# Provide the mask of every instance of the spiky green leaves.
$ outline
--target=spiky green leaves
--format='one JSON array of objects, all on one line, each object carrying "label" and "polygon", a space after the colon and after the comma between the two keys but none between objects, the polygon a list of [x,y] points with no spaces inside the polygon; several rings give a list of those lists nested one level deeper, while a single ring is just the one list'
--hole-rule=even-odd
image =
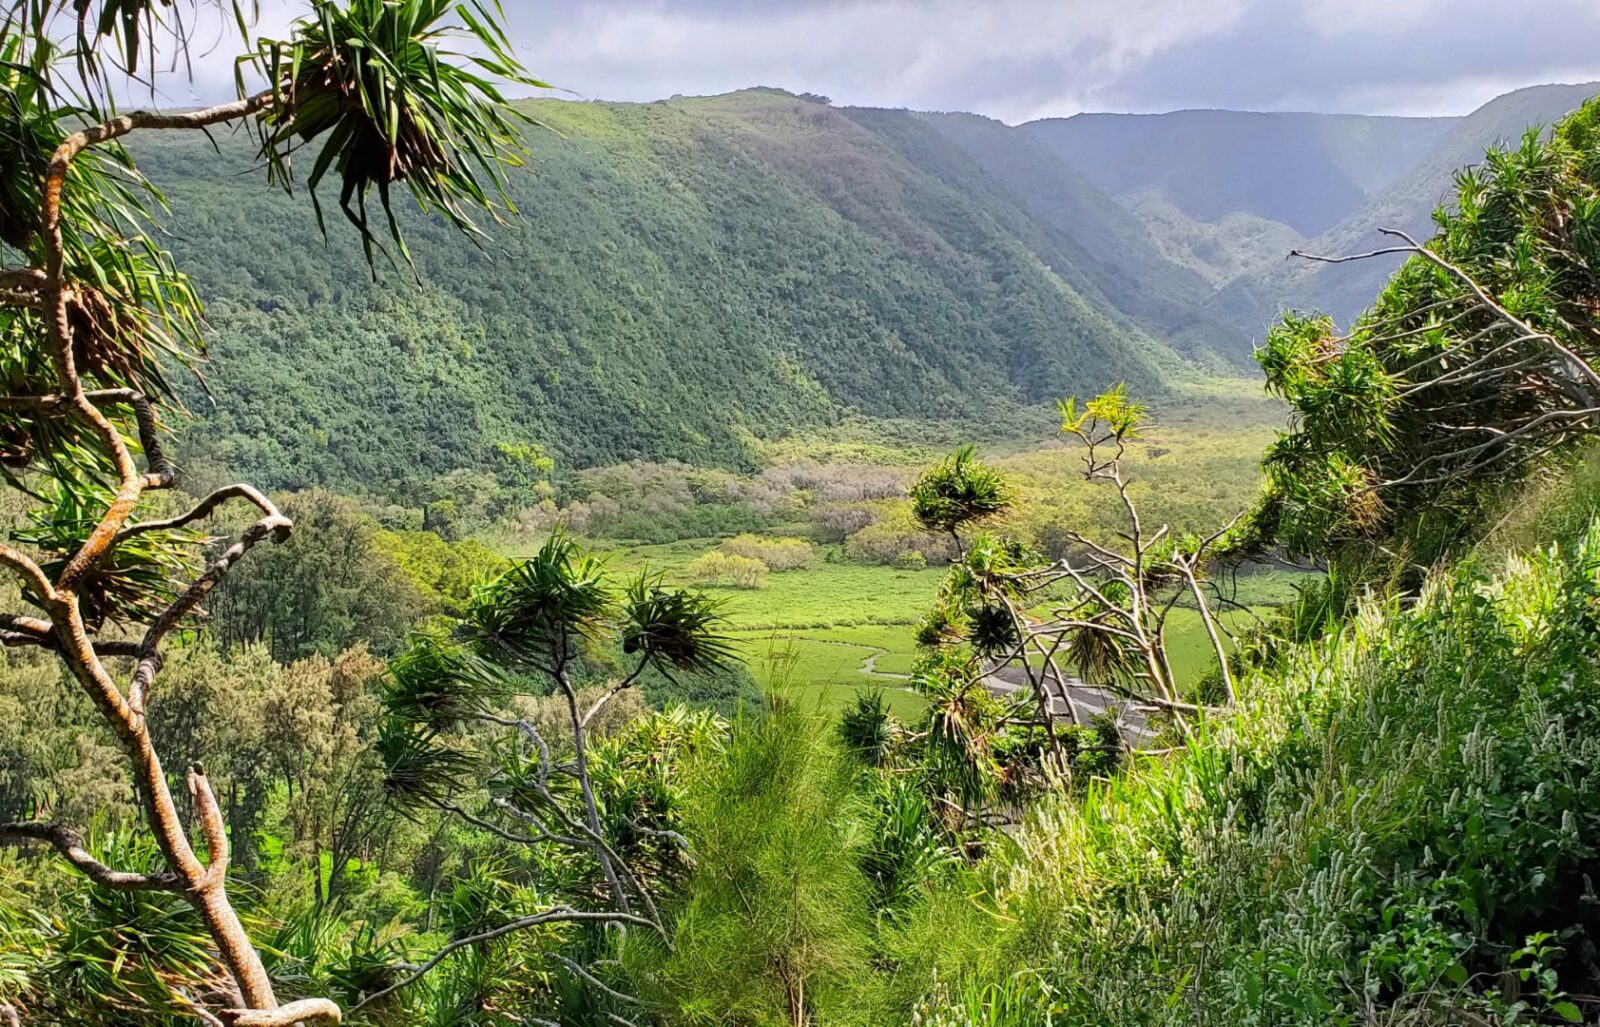
[{"label": "spiky green leaves", "polygon": [[1014,613],[1006,602],[1024,596],[1019,576],[1034,567],[1035,556],[1023,542],[1004,536],[983,532],[972,539],[962,560],[952,566],[941,586],[935,606],[918,622],[917,643],[927,649],[957,645],[967,646],[984,658],[998,658],[1014,653],[1021,641]]},{"label": "spiky green leaves", "polygon": [[[199,548],[206,540],[204,535],[186,530],[142,532],[131,536],[88,570],[78,585],[78,597],[85,624],[93,632],[109,623],[147,623],[164,611],[184,586]],[[95,528],[112,498],[102,489],[84,485],[77,491],[57,487],[51,507],[29,511],[29,526],[15,530],[12,537],[38,550],[45,573],[54,579]]]},{"label": "spiky green leaves", "polygon": [[[1536,128],[1511,147],[1489,150],[1482,165],[1457,174],[1454,200],[1434,215],[1438,231],[1426,249],[1400,269],[1349,332],[1341,337],[1328,318],[1291,312],[1271,331],[1258,355],[1270,389],[1292,405],[1294,425],[1268,453],[1266,495],[1250,520],[1258,541],[1321,555],[1392,532],[1425,531],[1437,537],[1465,537],[1477,489],[1514,478],[1592,430],[1595,389],[1588,371],[1600,357],[1600,321],[1593,299],[1600,289],[1600,104],[1592,100],[1546,136]],[[1513,319],[1480,301],[1479,288]]]},{"label": "spiky green leaves", "polygon": [[537,553],[476,590],[461,623],[463,635],[483,657],[507,664],[521,662],[545,669],[571,656],[578,637],[597,638],[615,632],[626,654],[661,661],[678,669],[708,671],[735,658],[731,643],[716,631],[722,620],[716,601],[698,592],[664,588],[658,578],[640,576],[619,598],[600,560],[559,531]]},{"label": "spiky green leaves", "polygon": [[257,124],[262,154],[273,180],[289,184],[291,154],[316,141],[322,142],[305,181],[313,196],[330,173],[338,179],[340,208],[361,233],[370,262],[374,241],[366,203],[375,186],[394,242],[407,253],[391,208],[390,186],[403,182],[424,210],[438,214],[460,228],[476,232],[473,210],[497,219],[514,208],[505,190],[505,169],[522,163],[521,118],[505,101],[500,84],[543,88],[519,63],[499,26],[499,5],[478,0],[316,0],[310,16],[298,22],[289,40],[262,40],[253,55],[241,60],[240,91],[245,91],[242,69],[250,65],[274,85],[274,104]]},{"label": "spiky green leaves", "polygon": [[913,514],[922,525],[930,530],[949,532],[1002,514],[1010,507],[1014,492],[1002,474],[978,461],[974,447],[967,445],[956,450],[940,463],[922,474],[910,491]]},{"label": "spiky green leaves", "polygon": [[622,646],[625,653],[658,659],[675,668],[697,671],[710,671],[734,661],[735,654],[731,640],[715,631],[723,619],[719,611],[720,603],[703,593],[663,588],[658,580],[640,576],[628,589],[621,631]]},{"label": "spiky green leaves", "polygon": [[602,562],[562,532],[553,533],[534,557],[514,564],[511,569],[477,589],[469,601],[462,622],[462,632],[485,657],[503,662],[521,661],[545,665],[570,658],[577,637],[598,633],[615,609],[615,595],[605,575]]},{"label": "spiky green leaves", "polygon": [[[717,631],[722,621],[716,601],[696,592],[664,588],[658,578],[639,577],[619,596],[600,561],[563,533],[556,533],[533,555],[477,588],[451,637],[419,634],[391,664],[383,698],[388,717],[384,746],[394,793],[437,799],[458,784],[458,774],[473,761],[460,751],[465,742],[453,735],[468,721],[488,719],[510,723],[496,713],[514,693],[540,693],[565,679],[585,643],[617,643],[639,672],[646,663],[693,672],[711,671],[736,659],[732,643]],[[536,751],[500,753],[504,786],[520,806],[537,805],[536,789],[517,782],[523,776],[540,773]]]},{"label": "spiky green leaves", "polygon": [[1073,435],[1089,434],[1097,439],[1108,438],[1120,441],[1131,441],[1138,438],[1147,412],[1147,406],[1130,399],[1124,382],[1119,384],[1080,406],[1076,397],[1070,397],[1058,404],[1062,432]]},{"label": "spiky green leaves", "polygon": [[383,696],[385,708],[393,715],[433,730],[446,730],[475,713],[486,711],[509,691],[507,676],[502,668],[455,642],[429,635],[414,636],[408,649],[391,662]]},{"label": "spiky green leaves", "polygon": [[886,763],[894,744],[898,728],[881,688],[857,693],[855,700],[841,715],[838,728],[840,739],[846,749],[869,766],[881,766]]},{"label": "spiky green leaves", "polygon": [[385,769],[384,788],[388,795],[402,804],[417,802],[437,803],[446,801],[462,787],[474,765],[471,756],[434,729],[390,716],[381,723],[375,750]]}]

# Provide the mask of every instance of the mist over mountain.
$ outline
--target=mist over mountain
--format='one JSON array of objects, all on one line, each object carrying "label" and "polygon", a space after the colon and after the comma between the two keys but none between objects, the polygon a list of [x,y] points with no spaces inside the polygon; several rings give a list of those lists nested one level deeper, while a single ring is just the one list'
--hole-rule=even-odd
[{"label": "mist over mountain", "polygon": [[1333,227],[1380,191],[1407,173],[1448,135],[1458,119],[1194,110],[1152,115],[1090,114],[1032,122],[1023,126],[1097,186],[1133,207],[1143,200],[1164,201],[1190,217],[1212,223],[1232,214],[1245,214],[1280,223],[1308,237]]},{"label": "mist over mountain", "polygon": [[[1451,196],[1456,171],[1482,162],[1489,147],[1514,145],[1531,129],[1547,127],[1600,91],[1600,83],[1530,87],[1502,96],[1456,122],[1426,157],[1327,231],[1295,245],[1312,254],[1335,255],[1372,250],[1387,244],[1379,229],[1400,229],[1423,242],[1433,233],[1433,212]],[[1257,337],[1285,309],[1321,310],[1346,323],[1361,312],[1401,261],[1397,258],[1378,258],[1368,261],[1334,265],[1276,259],[1259,274],[1242,276],[1221,289],[1212,304],[1215,315]]]}]

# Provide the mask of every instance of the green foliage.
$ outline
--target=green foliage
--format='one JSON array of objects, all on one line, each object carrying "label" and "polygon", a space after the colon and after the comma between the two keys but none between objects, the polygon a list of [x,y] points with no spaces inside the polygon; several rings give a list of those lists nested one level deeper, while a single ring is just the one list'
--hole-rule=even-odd
[{"label": "green foliage", "polygon": [[924,527],[931,531],[951,532],[999,515],[1009,508],[1013,494],[1011,487],[1002,475],[978,461],[974,447],[962,446],[949,455],[944,461],[923,473],[912,487],[910,494],[913,514]]},{"label": "green foliage", "polygon": [[273,103],[255,124],[269,180],[291,183],[290,154],[324,137],[306,182],[321,221],[316,189],[330,169],[340,178],[340,209],[360,233],[370,264],[374,240],[366,212],[366,196],[376,186],[395,243],[409,256],[390,202],[391,183],[404,182],[425,215],[438,214],[459,229],[477,231],[470,212],[476,208],[500,221],[497,205],[511,211],[503,167],[522,165],[518,115],[502,96],[499,83],[543,88],[519,63],[500,25],[498,4],[428,0],[401,4],[372,0],[317,0],[311,14],[296,23],[290,40],[258,39],[255,53],[240,60],[239,93],[245,95],[244,68],[251,68],[271,84]]},{"label": "green foliage", "polygon": [[[783,435],[861,420],[942,432],[947,419],[1017,435],[1039,420],[1032,407],[1070,391],[1094,391],[1122,378],[1154,397],[1183,364],[1155,339],[1127,326],[1094,285],[1112,279],[1096,254],[1040,257],[989,211],[1016,201],[974,166],[947,183],[844,113],[770,92],[652,104],[532,102],[518,109],[544,127],[525,142],[538,159],[506,178],[518,221],[483,250],[423,216],[395,211],[422,282],[372,281],[349,233],[320,238],[314,219],[282,196],[245,197],[237,174],[256,165],[246,145],[220,137],[222,170],[202,174],[204,140],[135,140],[139,162],[173,199],[173,246],[210,306],[213,404],[192,391],[199,419],[184,431],[184,449],[274,488],[324,487],[409,501],[450,471],[498,469],[501,445],[543,447],[564,471],[643,459],[748,469]],[[671,538],[760,530],[766,523],[707,508]],[[664,539],[624,526],[607,537]],[[389,426],[380,437],[360,429],[374,418]],[[1133,238],[1127,248],[1150,255],[1148,241]]]},{"label": "green foliage", "polygon": [[476,586],[505,568],[506,559],[486,545],[473,539],[451,542],[428,530],[401,531],[379,530],[373,535],[373,543],[380,559],[387,558],[394,562],[432,608],[447,613],[459,614]]},{"label": "green foliage", "polygon": [[1415,608],[1370,605],[1317,646],[1297,649],[1244,683],[1245,706],[1226,726],[1210,725],[1169,760],[1151,760],[1080,798],[1051,798],[1034,813],[1014,856],[998,858],[997,914],[1007,927],[1009,957],[1032,969],[1052,997],[1053,1023],[1347,1022],[1371,1013],[1510,1024],[1525,1016],[1569,1020],[1592,980],[1590,912],[1578,900],[1600,831],[1592,813],[1598,788],[1589,722],[1600,711],[1592,601],[1600,582],[1600,525],[1578,546],[1514,559],[1495,577],[1469,565],[1436,575]]},{"label": "green foliage", "polygon": [[859,692],[854,702],[845,709],[840,718],[838,726],[840,738],[845,750],[870,766],[880,766],[887,761],[899,726],[889,710],[882,689]]},{"label": "green foliage", "polygon": [[700,593],[663,588],[659,579],[641,576],[628,587],[621,638],[623,653],[650,656],[678,670],[712,672],[734,661],[734,651],[728,639],[718,633],[723,621],[720,603]]},{"label": "green foliage", "polygon": [[707,585],[718,585],[744,589],[759,589],[765,587],[769,568],[767,564],[756,558],[716,551],[704,553],[686,566],[685,572],[692,581]]},{"label": "green foliage", "polygon": [[[135,534],[95,566],[84,578],[79,596],[86,625],[97,631],[108,622],[148,622],[166,608],[185,586],[204,536],[189,530],[165,530]],[[110,490],[81,484],[77,490],[57,485],[52,506],[28,510],[29,526],[12,531],[12,537],[35,548],[43,558],[39,561],[48,575],[58,575],[88,538],[115,497]]]},{"label": "green foliage", "polygon": [[858,989],[868,951],[868,882],[853,857],[865,842],[853,789],[854,775],[833,745],[825,725],[778,699],[765,717],[743,719],[735,725],[725,758],[699,765],[685,798],[685,833],[695,841],[696,865],[677,898],[670,950],[641,945],[632,957],[640,974],[656,981],[671,1021],[688,1024],[790,1024],[807,1020],[840,1024],[876,1022],[869,996]]},{"label": "green foliage", "polygon": [[278,661],[286,662],[315,653],[332,655],[362,640],[384,655],[397,649],[415,620],[430,610],[427,599],[399,562],[389,555],[376,525],[353,501],[318,490],[285,497],[281,506],[295,521],[295,532],[285,544],[257,548],[230,573],[213,595],[211,606],[213,631],[225,650],[263,642]]},{"label": "green foliage", "polygon": [[804,539],[792,538],[770,538],[746,533],[737,536],[722,543],[719,549],[728,555],[758,560],[771,570],[778,572],[803,569],[810,565],[814,557],[814,547]]},{"label": "green foliage", "polygon": [[[1570,408],[1588,408],[1588,386],[1568,354],[1587,361],[1596,356],[1590,223],[1600,224],[1600,175],[1591,146],[1600,103],[1591,102],[1562,122],[1548,138],[1531,129],[1515,147],[1489,150],[1482,165],[1457,174],[1454,205],[1439,210],[1429,251],[1475,281],[1533,334],[1484,309],[1467,283],[1444,267],[1415,256],[1397,274],[1347,337],[1337,337],[1329,318],[1292,314],[1275,327],[1258,355],[1270,387],[1294,408],[1294,428],[1273,445],[1265,460],[1269,485],[1250,526],[1255,537],[1305,554],[1392,535],[1417,544],[1424,564],[1473,522],[1482,490],[1520,479],[1543,454],[1570,444],[1579,431],[1537,431],[1545,422],[1579,424]],[[1551,233],[1555,221],[1572,223],[1569,231]]]},{"label": "green foliage", "polygon": [[550,666],[567,659],[573,639],[599,632],[605,619],[615,606],[615,594],[605,577],[602,562],[564,534],[554,533],[533,557],[514,563],[511,568],[474,591],[463,618],[463,625],[478,648],[492,659],[510,658]]}]

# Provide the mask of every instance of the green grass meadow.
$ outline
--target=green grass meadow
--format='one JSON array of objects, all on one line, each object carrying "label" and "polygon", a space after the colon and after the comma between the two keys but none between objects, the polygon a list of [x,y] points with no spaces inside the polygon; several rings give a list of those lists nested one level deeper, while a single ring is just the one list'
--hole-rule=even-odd
[{"label": "green grass meadow", "polygon": [[[911,570],[830,560],[824,547],[810,568],[770,573],[763,589],[705,588],[723,602],[729,633],[739,645],[754,676],[766,686],[785,688],[802,702],[833,712],[847,706],[862,690],[883,689],[891,709],[904,720],[917,717],[925,707],[924,700],[905,685],[916,654],[912,626],[933,601],[944,569]],[[670,583],[688,584],[682,569],[698,555],[716,546],[718,540],[693,540],[665,544],[621,548],[610,552],[610,565],[626,574],[644,570],[662,573]],[[1195,611],[1180,608],[1171,614],[1168,631],[1169,655],[1179,681],[1186,684],[1198,680],[1215,665],[1211,644]],[[1295,576],[1274,571],[1244,579],[1238,598],[1259,614],[1291,597]],[[1252,614],[1234,610],[1222,618],[1233,631],[1251,624]]]},{"label": "green grass meadow", "polygon": [[[704,590],[722,601],[730,635],[738,642],[753,673],[764,685],[785,687],[801,701],[831,711],[845,707],[860,691],[882,687],[895,714],[913,718],[924,708],[924,701],[892,675],[909,675],[915,651],[912,635],[914,622],[932,602],[944,571],[938,568],[918,570],[832,561],[819,549],[818,559],[807,569],[771,573],[759,591],[710,586]],[[695,540],[614,550],[609,557],[612,567],[625,572],[644,570],[662,573],[669,582],[686,583],[681,568],[718,543],[714,540]],[[886,676],[876,678],[866,667]]]}]

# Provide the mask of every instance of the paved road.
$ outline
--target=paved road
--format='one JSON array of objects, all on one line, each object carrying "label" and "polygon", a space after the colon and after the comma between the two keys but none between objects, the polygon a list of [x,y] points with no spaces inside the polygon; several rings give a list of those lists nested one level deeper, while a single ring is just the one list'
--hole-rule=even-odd
[{"label": "paved road", "polygon": [[[1085,721],[1108,709],[1115,710],[1118,724],[1128,742],[1135,746],[1147,745],[1155,738],[1156,732],[1148,724],[1144,714],[1132,708],[1127,700],[1103,689],[1085,683],[1075,678],[1066,678],[1068,693],[1080,716]],[[998,669],[986,677],[985,685],[997,695],[1010,696],[1029,689],[1026,673],[1020,666],[1010,665]],[[1071,719],[1066,703],[1060,697],[1052,696],[1051,715]]]}]

